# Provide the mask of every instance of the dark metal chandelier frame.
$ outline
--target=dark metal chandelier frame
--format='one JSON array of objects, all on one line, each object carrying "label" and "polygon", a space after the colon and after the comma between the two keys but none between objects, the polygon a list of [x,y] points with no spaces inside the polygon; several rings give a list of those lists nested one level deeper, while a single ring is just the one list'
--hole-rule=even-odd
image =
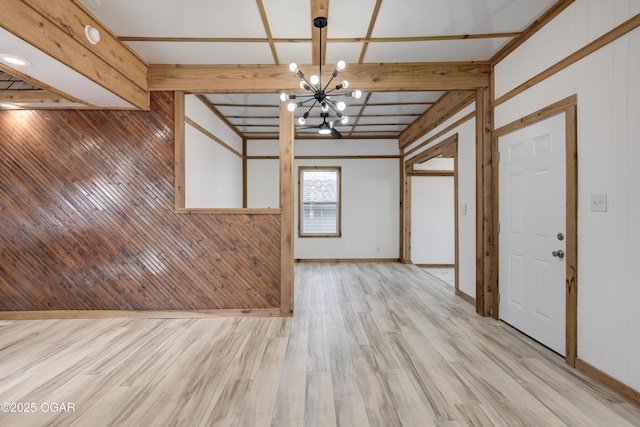
[{"label": "dark metal chandelier frame", "polygon": [[[362,94],[359,90],[351,92],[337,92],[348,87],[349,83],[345,80],[335,86],[331,86],[334,80],[346,66],[343,60],[339,60],[329,80],[323,87],[322,80],[322,29],[326,27],[328,22],[326,17],[315,17],[314,26],[320,30],[320,56],[319,74],[312,76],[308,79],[298,67],[296,63],[290,63],[289,69],[301,79],[300,87],[310,92],[303,94],[281,94],[281,101],[290,101],[287,107],[289,111],[294,112],[298,106],[308,108],[298,120],[299,125],[305,125],[311,111],[316,105],[320,105],[322,111],[320,115],[322,122],[318,125],[305,127],[300,129],[318,129],[319,134],[331,134],[337,138],[343,137],[334,127],[338,121],[342,124],[347,124],[349,119],[341,112],[347,107],[343,101],[336,101],[336,97],[349,97],[360,98]],[[337,120],[328,120],[332,111],[337,116]]]}]

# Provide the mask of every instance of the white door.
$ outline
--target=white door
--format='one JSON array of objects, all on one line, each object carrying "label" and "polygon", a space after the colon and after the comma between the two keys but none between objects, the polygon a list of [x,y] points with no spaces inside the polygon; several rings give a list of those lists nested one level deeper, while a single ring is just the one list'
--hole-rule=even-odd
[{"label": "white door", "polygon": [[499,169],[499,264],[500,318],[563,356],[566,351],[566,295],[565,286],[566,274],[564,254],[566,248],[566,158],[565,114],[561,113],[500,137],[498,141],[500,154]]}]

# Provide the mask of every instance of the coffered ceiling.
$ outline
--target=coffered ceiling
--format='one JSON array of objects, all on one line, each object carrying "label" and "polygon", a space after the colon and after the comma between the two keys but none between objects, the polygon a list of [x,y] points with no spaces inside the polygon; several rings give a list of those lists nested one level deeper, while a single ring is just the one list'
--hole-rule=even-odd
[{"label": "coffered ceiling", "polygon": [[[445,63],[467,63],[488,62],[546,13],[566,1],[548,0],[321,0],[181,0],[76,0],[118,41],[125,44],[148,65],[165,64],[222,66],[231,64],[279,66],[288,73],[277,78],[290,80],[283,87],[297,82],[296,76],[287,71],[289,62],[296,62],[306,74],[317,73],[321,47],[325,69],[329,74],[339,59],[346,60],[347,66],[339,78],[349,80],[358,67],[368,65],[385,71],[388,64]],[[339,130],[347,137],[395,137],[440,99],[445,91],[419,90],[413,87],[408,90],[365,91],[361,99],[349,99],[346,112],[351,122]],[[82,91],[74,91],[72,86],[78,84],[78,73],[72,67],[52,69],[50,77],[40,64],[51,59],[33,52],[9,32],[0,28],[0,40],[14,55],[25,55],[37,70],[21,69],[14,73],[7,63],[1,69],[60,95],[69,94],[67,100],[95,107],[132,108],[132,104],[115,95],[102,94],[90,81]],[[225,90],[204,94],[209,102],[247,138],[267,138],[278,134],[278,91],[269,89],[267,93],[235,93]],[[311,24],[315,16],[326,16],[329,22],[321,45],[318,30]],[[0,89],[0,101],[6,102],[9,89]],[[310,133],[301,129],[297,134],[302,137]],[[278,85],[270,82],[270,88]]]}]

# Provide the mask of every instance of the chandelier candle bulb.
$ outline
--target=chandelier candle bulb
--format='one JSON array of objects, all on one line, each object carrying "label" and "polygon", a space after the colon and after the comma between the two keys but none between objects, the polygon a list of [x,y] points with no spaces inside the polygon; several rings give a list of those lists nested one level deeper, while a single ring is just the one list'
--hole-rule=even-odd
[{"label": "chandelier candle bulb", "polygon": [[[297,100],[297,102],[289,102],[287,109],[293,113],[297,107],[304,107],[306,111],[296,122],[300,125],[305,125],[309,115],[314,108],[320,107],[321,111],[320,115],[321,123],[307,126],[299,129],[315,129],[323,135],[330,134],[336,138],[342,138],[342,134],[335,128],[336,125],[348,123],[349,119],[341,113],[348,107],[344,101],[337,101],[338,97],[351,97],[360,98],[363,93],[359,90],[352,92],[338,92],[350,86],[348,80],[343,80],[339,85],[333,81],[346,66],[345,60],[339,60],[328,82],[323,82],[323,64],[319,64],[319,72],[307,79],[296,63],[292,62],[288,69],[300,78],[299,87],[308,92],[301,94],[281,95],[281,101],[292,100]],[[316,17],[313,22],[315,27],[320,31],[320,58],[323,58],[322,29],[327,26],[327,19],[323,17]],[[329,118],[334,114],[334,120]]]}]

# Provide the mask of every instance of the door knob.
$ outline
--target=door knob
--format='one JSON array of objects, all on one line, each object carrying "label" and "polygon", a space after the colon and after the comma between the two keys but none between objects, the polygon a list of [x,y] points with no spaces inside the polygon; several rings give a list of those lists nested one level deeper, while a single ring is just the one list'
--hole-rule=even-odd
[{"label": "door knob", "polygon": [[557,257],[561,259],[564,258],[565,254],[563,250],[556,250],[558,251],[553,251],[552,254],[553,257]]}]

